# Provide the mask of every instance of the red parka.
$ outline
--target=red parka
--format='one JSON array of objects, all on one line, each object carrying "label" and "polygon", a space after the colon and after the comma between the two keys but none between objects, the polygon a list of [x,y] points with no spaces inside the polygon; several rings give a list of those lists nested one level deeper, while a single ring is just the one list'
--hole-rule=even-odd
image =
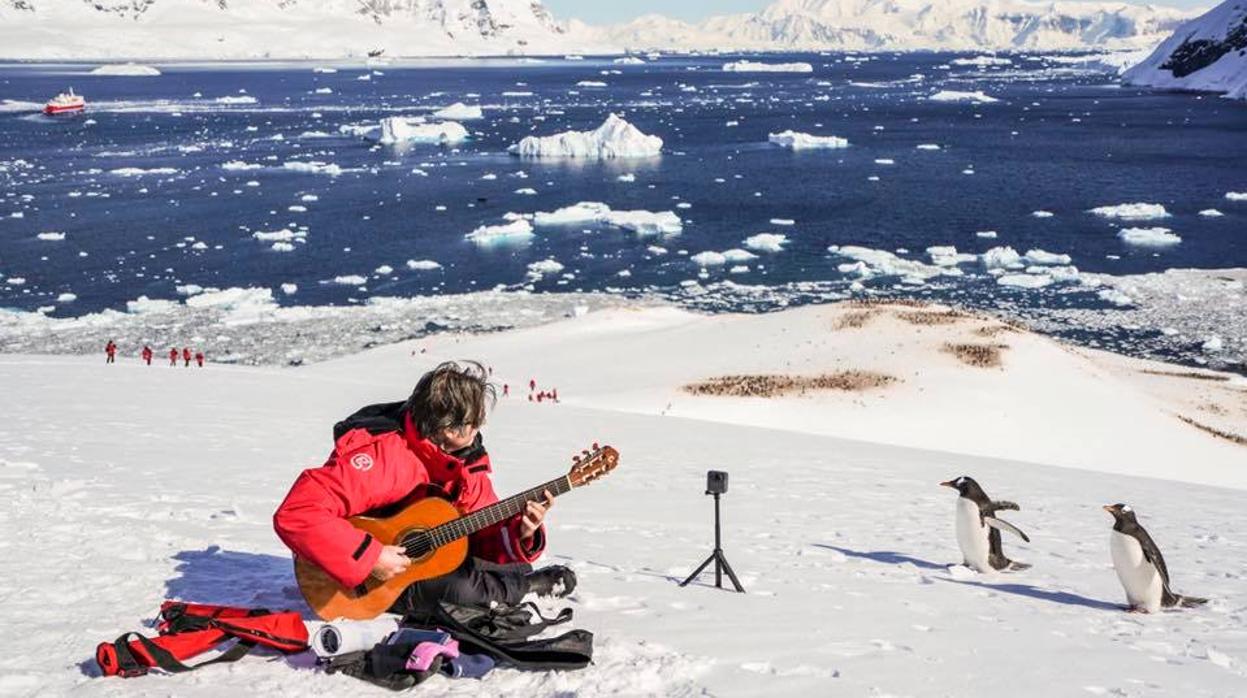
[{"label": "red parka", "polygon": [[[418,489],[432,485],[446,493],[461,512],[467,514],[499,501],[489,475],[492,467],[479,439],[465,459],[450,455],[419,434],[400,402],[366,407],[335,426],[335,448],[323,466],[302,472],[273,516],[276,534],[297,555],[313,562],[347,588],[363,583],[379,557],[383,544],[353,526],[345,519],[401,502]],[[522,514],[475,533],[469,539],[469,554],[496,563],[532,562],[541,556],[546,543],[543,525],[525,545],[520,539]]]}]

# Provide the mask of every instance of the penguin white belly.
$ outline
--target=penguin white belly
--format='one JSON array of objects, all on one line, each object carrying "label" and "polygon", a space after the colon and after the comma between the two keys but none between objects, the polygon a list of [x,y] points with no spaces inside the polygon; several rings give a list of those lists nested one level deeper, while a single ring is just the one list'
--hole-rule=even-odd
[{"label": "penguin white belly", "polygon": [[1156,567],[1144,557],[1142,547],[1134,537],[1113,530],[1111,534],[1110,547],[1113,564],[1131,607],[1154,613],[1160,610],[1162,601],[1163,581]]},{"label": "penguin white belly", "polygon": [[956,517],[956,531],[958,543],[962,553],[965,565],[981,573],[993,572],[989,562],[989,531],[987,526],[983,524],[978,505],[965,497],[958,497],[957,502]]}]

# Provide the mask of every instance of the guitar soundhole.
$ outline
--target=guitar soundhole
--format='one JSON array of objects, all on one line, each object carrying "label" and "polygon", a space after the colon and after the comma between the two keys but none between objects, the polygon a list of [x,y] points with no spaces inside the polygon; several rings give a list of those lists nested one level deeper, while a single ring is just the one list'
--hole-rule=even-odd
[{"label": "guitar soundhole", "polygon": [[427,556],[433,552],[435,548],[429,535],[426,531],[415,531],[404,534],[401,538],[401,545],[406,548],[408,557],[414,560],[418,560]]}]

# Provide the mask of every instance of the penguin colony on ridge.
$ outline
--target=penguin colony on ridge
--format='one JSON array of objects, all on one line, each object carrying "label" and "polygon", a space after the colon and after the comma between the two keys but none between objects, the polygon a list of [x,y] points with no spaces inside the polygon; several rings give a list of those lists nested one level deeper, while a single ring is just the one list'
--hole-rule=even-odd
[{"label": "penguin colony on ridge", "polygon": [[[1110,549],[1115,570],[1125,591],[1131,612],[1155,613],[1162,608],[1199,606],[1207,602],[1204,598],[1178,595],[1171,591],[1168,571],[1161,552],[1144,528],[1137,521],[1134,511],[1124,503],[1102,507],[1116,519],[1110,536]],[[973,478],[963,476],[940,484],[957,490],[959,494],[955,520],[958,543],[966,566],[980,573],[995,571],[1016,571],[1026,569],[1031,565],[1010,560],[1003,552],[1001,531],[1008,531],[1029,542],[1027,535],[1011,524],[995,516],[1001,510],[1021,510],[1017,504],[1007,501],[993,501]]]}]

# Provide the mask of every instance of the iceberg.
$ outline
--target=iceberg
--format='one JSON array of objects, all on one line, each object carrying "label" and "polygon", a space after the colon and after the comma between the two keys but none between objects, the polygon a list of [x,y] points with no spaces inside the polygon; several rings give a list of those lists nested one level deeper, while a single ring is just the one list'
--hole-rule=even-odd
[{"label": "iceberg", "polygon": [[526,242],[534,236],[532,224],[525,218],[517,218],[508,223],[496,225],[481,225],[465,236],[465,239],[481,246],[485,246]]},{"label": "iceberg", "polygon": [[981,91],[966,92],[968,91],[941,90],[926,98],[931,101],[942,102],[964,102],[981,104],[999,102],[997,98],[990,97]]},{"label": "iceberg", "polygon": [[425,123],[423,119],[413,119],[401,117],[389,117],[381,120],[377,130],[366,132],[365,137],[374,138],[384,144],[413,143],[423,143],[444,144],[461,142],[468,138],[468,131],[462,125],[452,121],[447,121],[436,123]]},{"label": "iceberg", "polygon": [[592,131],[569,131],[549,136],[528,136],[509,148],[510,153],[524,157],[555,158],[578,158],[599,159],[658,156],[664,143],[660,137],[645,134],[622,118],[612,113],[598,128]]},{"label": "iceberg", "polygon": [[788,240],[786,235],[771,233],[759,233],[744,240],[743,244],[747,249],[763,252],[777,253],[783,251],[783,245],[787,244]]},{"label": "iceberg", "polygon": [[1169,229],[1161,227],[1153,227],[1151,228],[1123,228],[1118,233],[1118,238],[1128,244],[1140,246],[1167,246],[1181,243],[1181,237],[1172,233]]},{"label": "iceberg", "polygon": [[794,150],[826,148],[844,148],[849,146],[847,139],[835,136],[819,136],[788,130],[778,133],[768,133],[768,142],[778,146]]},{"label": "iceberg", "polygon": [[721,67],[724,72],[778,72],[801,73],[813,73],[813,67],[810,63],[802,62],[778,63],[763,63],[745,60],[726,63]]},{"label": "iceberg", "polygon": [[484,118],[482,110],[480,106],[470,106],[461,102],[457,102],[449,106],[433,112],[432,115],[434,118],[452,121],[477,120]]},{"label": "iceberg", "polygon": [[539,227],[567,225],[607,225],[633,231],[640,235],[673,235],[682,232],[682,222],[678,215],[671,211],[654,212],[645,210],[613,210],[606,204],[599,202],[578,202],[580,203],[558,209],[552,212],[537,212],[533,217],[533,222]]},{"label": "iceberg", "polygon": [[1097,207],[1090,210],[1090,213],[1101,217],[1125,220],[1147,220],[1171,217],[1162,204],[1140,203],[1124,203],[1122,204]]}]

